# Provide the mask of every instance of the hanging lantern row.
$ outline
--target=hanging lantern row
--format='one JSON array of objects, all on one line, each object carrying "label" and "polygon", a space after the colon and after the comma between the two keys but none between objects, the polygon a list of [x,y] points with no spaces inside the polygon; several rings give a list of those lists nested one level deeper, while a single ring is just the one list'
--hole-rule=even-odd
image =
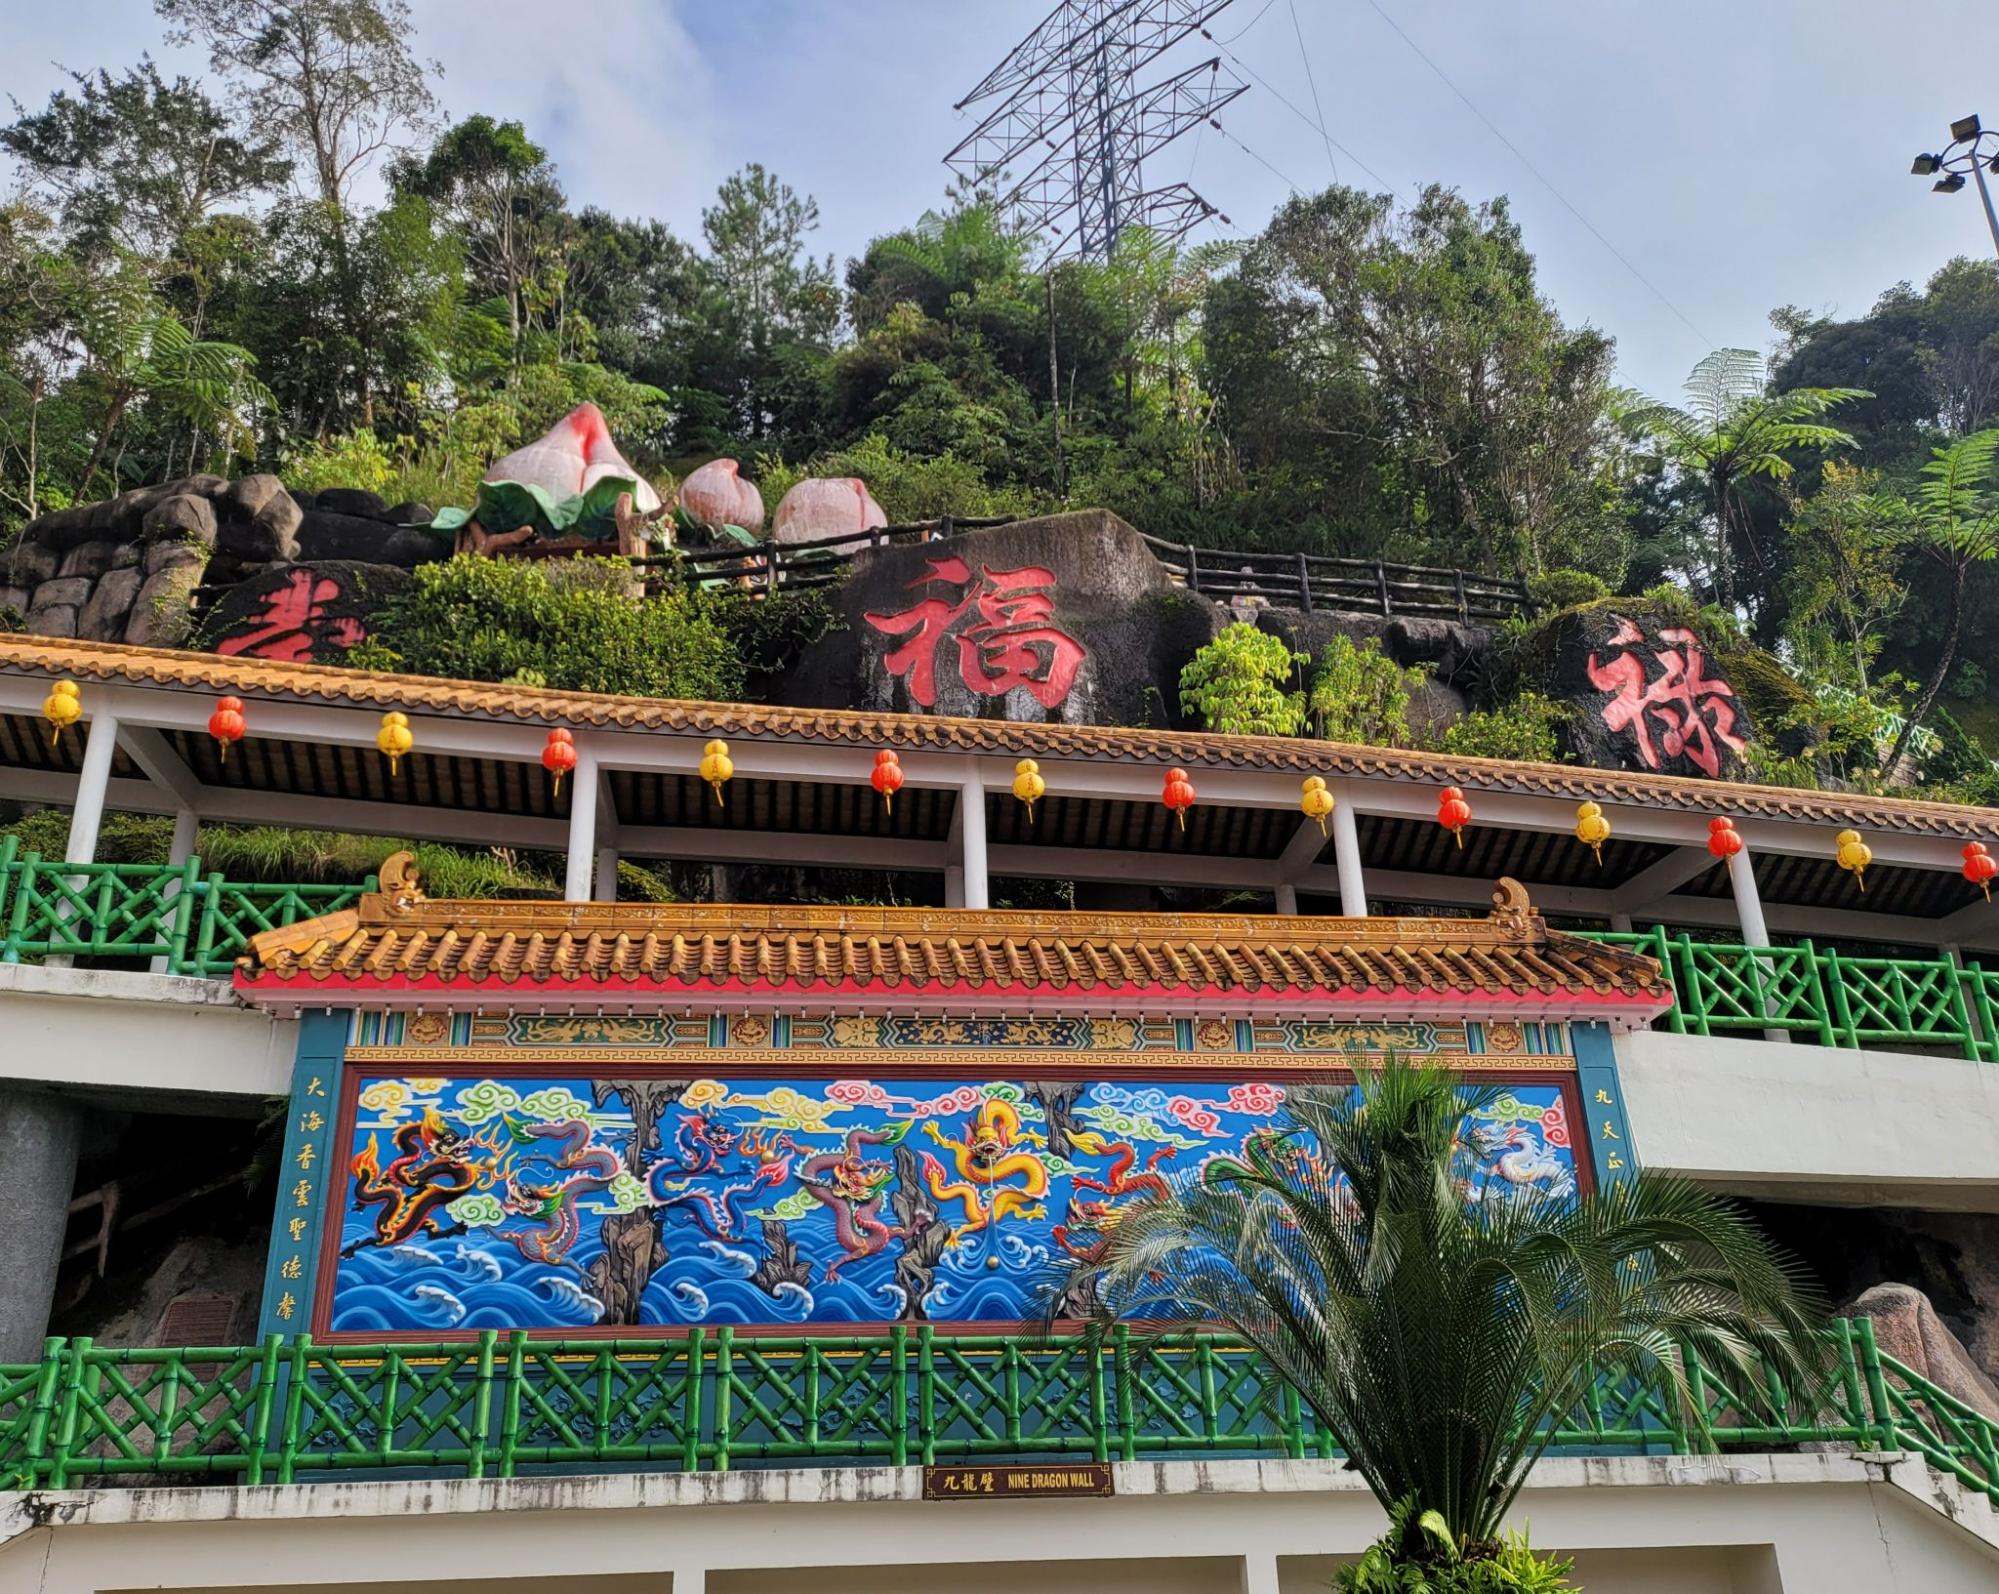
[{"label": "hanging lantern row", "polygon": [[711,739],[705,745],[702,759],[699,766],[699,775],[712,789],[718,806],[726,806],[724,786],[733,777],[734,767],[727,742],[720,739]]},{"label": "hanging lantern row", "polygon": [[1581,843],[1590,847],[1600,868],[1602,864],[1601,846],[1611,836],[1611,825],[1603,813],[1600,805],[1594,802],[1585,802],[1578,807],[1575,834]]},{"label": "hanging lantern row", "polygon": [[53,685],[42,706],[43,716],[52,727],[51,748],[58,746],[62,731],[76,724],[82,713],[78,686],[74,680],[62,679]]},{"label": "hanging lantern row", "polygon": [[1979,886],[1987,901],[1992,901],[1990,883],[1999,872],[1999,863],[1994,860],[1983,843],[1973,842],[1966,844],[1962,850],[1962,873],[1967,882]]},{"label": "hanging lantern row", "polygon": [[1300,811],[1308,818],[1316,821],[1323,835],[1327,834],[1327,818],[1334,810],[1336,802],[1323,777],[1314,775],[1305,779],[1302,784],[1300,800]]},{"label": "hanging lantern row", "polygon": [[1864,872],[1873,859],[1872,849],[1865,843],[1857,830],[1848,829],[1840,831],[1836,838],[1836,862],[1840,868],[1853,874],[1861,892],[1865,892]]},{"label": "hanging lantern row", "polygon": [[567,728],[557,727],[550,730],[541,755],[541,764],[553,775],[553,793],[558,798],[563,775],[576,768],[577,756],[572,734]]},{"label": "hanging lantern row", "polygon": [[876,751],[874,766],[870,778],[871,787],[883,797],[885,812],[892,815],[893,796],[904,784],[905,776],[900,764],[898,754],[891,748]]},{"label": "hanging lantern row", "polygon": [[384,714],[376,738],[378,749],[389,758],[391,779],[396,776],[400,759],[413,749],[414,739],[407,715],[400,711],[391,710]]},{"label": "hanging lantern row", "polygon": [[1024,804],[1029,825],[1034,823],[1034,805],[1045,795],[1047,787],[1037,761],[1031,758],[1023,758],[1016,764],[1012,787],[1013,795]]},{"label": "hanging lantern row", "polygon": [[1471,822],[1472,812],[1462,790],[1454,786],[1444,788],[1440,794],[1437,812],[1437,821],[1441,827],[1451,833],[1459,850],[1463,847],[1463,831]]},{"label": "hanging lantern row", "polygon": [[220,762],[225,764],[231,746],[243,739],[247,730],[244,701],[234,696],[222,696],[207,723],[208,732],[218,745]]}]

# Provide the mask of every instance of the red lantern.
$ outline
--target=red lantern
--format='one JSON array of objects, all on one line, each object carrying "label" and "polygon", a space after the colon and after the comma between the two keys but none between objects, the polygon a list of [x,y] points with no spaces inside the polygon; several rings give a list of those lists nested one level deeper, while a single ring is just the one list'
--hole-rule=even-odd
[{"label": "red lantern", "polygon": [[1987,901],[1991,900],[1990,883],[1999,872],[1999,863],[1994,860],[1983,843],[1974,841],[1965,845],[1962,851],[1962,874],[1969,883],[1979,886],[1983,892]]},{"label": "red lantern", "polygon": [[561,727],[550,729],[541,757],[542,764],[554,777],[554,794],[559,797],[562,776],[576,767],[577,755],[571,731]]},{"label": "red lantern", "polygon": [[235,696],[224,696],[218,700],[216,708],[208,720],[208,731],[220,746],[220,761],[225,763],[230,746],[244,737],[247,729],[243,701]]},{"label": "red lantern", "polygon": [[1185,831],[1185,811],[1196,802],[1196,793],[1185,769],[1173,768],[1166,771],[1161,800],[1168,809],[1174,812],[1180,829]]},{"label": "red lantern", "polygon": [[1437,816],[1438,824],[1452,833],[1458,847],[1462,849],[1462,832],[1471,821],[1472,813],[1461,789],[1456,787],[1447,787],[1440,794]]},{"label": "red lantern", "polygon": [[1742,852],[1744,845],[1743,840],[1728,817],[1716,817],[1710,821],[1708,847],[1710,854],[1718,859],[1728,859]]},{"label": "red lantern", "polygon": [[885,812],[892,814],[892,797],[904,784],[905,777],[896,752],[890,748],[876,751],[874,767],[870,777],[871,785],[884,798]]}]

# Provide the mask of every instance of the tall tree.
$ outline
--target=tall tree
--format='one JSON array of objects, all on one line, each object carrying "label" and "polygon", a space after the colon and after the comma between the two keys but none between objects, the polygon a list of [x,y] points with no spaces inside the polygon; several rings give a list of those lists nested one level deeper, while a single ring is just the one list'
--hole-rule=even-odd
[{"label": "tall tree", "polygon": [[559,261],[566,243],[561,225],[565,200],[545,151],[528,139],[520,122],[499,123],[480,113],[457,124],[443,134],[424,161],[399,161],[391,171],[396,188],[428,200],[462,244],[476,293],[504,300],[508,330],[518,359],[521,336],[532,314],[530,302],[541,276]]},{"label": "tall tree", "polygon": [[0,133],[0,145],[21,160],[31,185],[53,207],[78,247],[99,258],[120,249],[167,269],[191,267],[192,235],[214,211],[238,205],[285,180],[291,170],[275,136],[257,132],[232,133],[225,112],[185,75],[166,82],[150,58],[115,79],[108,71],[71,74],[74,89],[56,92],[41,112],[23,113]]},{"label": "tall tree", "polygon": [[1808,639],[1814,627],[1825,627],[1837,640],[1845,668],[1833,671],[1863,693],[1869,689],[1871,668],[1882,643],[1884,629],[1899,613],[1908,595],[1899,570],[1908,545],[1909,514],[1903,501],[1879,492],[1881,473],[1830,460],[1824,467],[1819,491],[1808,499],[1791,496],[1788,533],[1793,549],[1786,572],[1790,633],[1803,656],[1811,655]]},{"label": "tall tree", "polygon": [[362,349],[353,364],[355,405],[364,424],[374,422],[374,392],[367,379],[375,363],[362,299],[361,266],[353,257],[353,185],[378,159],[401,150],[435,118],[436,102],[429,83],[439,67],[417,59],[409,44],[414,30],[408,0],[154,0],[173,42],[206,46],[215,71],[239,90],[246,119],[275,138],[297,158],[310,194],[325,209],[335,268],[333,288],[350,339]]},{"label": "tall tree", "polygon": [[[1758,1354],[1789,1390],[1810,1392],[1823,1358],[1815,1306],[1797,1268],[1775,1256],[1748,1220],[1722,1200],[1680,1179],[1652,1174],[1585,1196],[1519,1191],[1467,1202],[1460,1180],[1466,1147],[1479,1145],[1497,1087],[1467,1087],[1446,1071],[1393,1058],[1353,1088],[1293,1088],[1268,1129],[1234,1158],[1175,1179],[1167,1194],[1124,1203],[1094,1258],[1079,1261],[1050,1293],[1050,1306],[1093,1300],[1098,1334],[1115,1319],[1141,1322],[1147,1336],[1220,1328],[1252,1347],[1298,1392],[1382,1504],[1437,1512],[1460,1554],[1490,1554],[1505,1516],[1560,1420],[1579,1407],[1599,1377],[1660,1374],[1683,1387],[1683,1349],[1710,1365],[1743,1368]],[[1753,1375],[1733,1387],[1763,1391]]]},{"label": "tall tree", "polygon": [[1931,711],[1955,661],[1962,634],[1967,587],[1972,569],[1999,556],[1999,496],[1995,496],[1995,462],[1999,460],[1999,429],[1987,429],[1934,451],[1915,496],[1915,536],[1917,545],[1940,566],[1946,578],[1947,606],[1944,629],[1917,701],[1881,765],[1882,774],[1892,774],[1915,733]]},{"label": "tall tree", "polygon": [[1755,478],[1783,481],[1794,473],[1793,452],[1855,446],[1852,435],[1819,419],[1845,403],[1873,396],[1860,388],[1797,388],[1773,395],[1766,391],[1762,358],[1747,349],[1720,349],[1698,362],[1685,384],[1689,402],[1683,407],[1659,400],[1644,400],[1625,413],[1627,427],[1651,443],[1664,463],[1705,483],[1711,520],[1710,563],[1715,597],[1730,610],[1738,603],[1733,546],[1740,540],[1765,581],[1773,575],[1772,560],[1742,500],[1743,484]]}]

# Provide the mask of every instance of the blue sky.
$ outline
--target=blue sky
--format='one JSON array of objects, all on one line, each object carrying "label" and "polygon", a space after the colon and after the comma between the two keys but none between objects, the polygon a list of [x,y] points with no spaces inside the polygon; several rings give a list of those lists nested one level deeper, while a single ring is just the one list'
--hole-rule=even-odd
[{"label": "blue sky", "polygon": [[[1948,120],[1976,109],[1999,125],[1999,15],[1968,0],[1932,0],[1919,9],[1888,0],[1505,0],[1236,0],[1211,26],[1260,83],[1221,116],[1227,135],[1190,136],[1157,158],[1149,182],[1191,180],[1247,234],[1292,190],[1371,178],[1277,96],[1311,114],[1308,55],[1328,134],[1395,189],[1441,178],[1475,198],[1507,193],[1540,262],[1543,287],[1570,322],[1590,322],[1617,338],[1622,381],[1669,392],[1710,344],[1767,346],[1769,309],[1785,301],[1837,315],[1862,313],[1882,289],[1990,247],[1974,193],[1935,197],[1906,171],[1913,152],[1943,142]],[[818,249],[844,258],[941,198],[944,154],[970,126],[950,108],[1046,11],[1041,0],[415,0],[419,49],[443,62],[446,108],[518,117],[553,153],[574,199],[658,217],[691,237],[717,181],[747,161],[760,160],[821,203]],[[8,0],[0,91],[36,106],[61,79],[55,64],[124,66],[146,50],[192,68],[161,47],[149,0]],[[1628,261],[1628,268],[1440,80],[1381,16],[1384,10]],[[1189,65],[1214,51],[1193,38],[1170,61]]]}]

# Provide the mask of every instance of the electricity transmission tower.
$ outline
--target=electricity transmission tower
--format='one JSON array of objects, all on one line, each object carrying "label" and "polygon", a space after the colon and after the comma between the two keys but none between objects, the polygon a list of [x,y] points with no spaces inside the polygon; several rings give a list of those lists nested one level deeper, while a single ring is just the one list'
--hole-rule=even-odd
[{"label": "electricity transmission tower", "polygon": [[1049,256],[1105,257],[1125,227],[1141,225],[1174,239],[1219,210],[1183,182],[1146,190],[1141,176],[1142,162],[1244,92],[1248,86],[1215,57],[1141,88],[1139,71],[1230,4],[1232,0],[1063,0],[955,109],[986,106],[978,126],[944,158],[948,168],[982,186],[1005,184],[1001,200],[1026,223],[1055,239]]}]

